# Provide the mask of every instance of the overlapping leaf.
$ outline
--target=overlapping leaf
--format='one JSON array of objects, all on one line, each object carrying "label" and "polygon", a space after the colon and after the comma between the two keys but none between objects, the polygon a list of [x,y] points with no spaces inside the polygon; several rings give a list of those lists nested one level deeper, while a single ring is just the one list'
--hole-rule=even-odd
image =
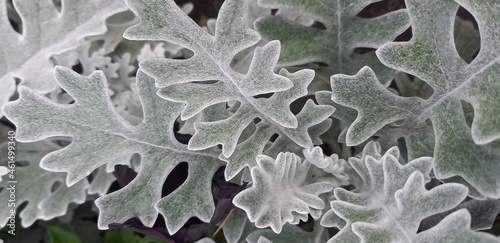
[{"label": "overlapping leaf", "polygon": [[[498,143],[500,136],[500,125],[498,99],[500,95],[500,46],[499,29],[500,18],[496,10],[500,8],[500,1],[479,1],[457,0],[460,4],[471,12],[477,20],[481,37],[481,51],[469,65],[458,55],[454,44],[453,31],[455,15],[459,5],[451,0],[436,2],[409,0],[407,4],[415,36],[408,42],[387,44],[377,50],[377,54],[382,62],[389,67],[414,75],[427,83],[435,91],[429,99],[405,98],[397,96],[381,86],[370,68],[365,67],[356,75],[351,77],[338,75],[332,77],[332,99],[338,103],[356,109],[359,115],[348,131],[346,140],[348,145],[355,145],[364,141],[385,125],[400,120],[404,120],[403,126],[420,127],[430,117],[433,126],[435,139],[428,132],[414,138],[416,144],[434,140],[435,174],[440,179],[459,175],[487,197],[500,198],[500,171]],[[474,110],[474,117],[470,129],[466,122],[463,112],[461,100],[469,102]],[[428,153],[429,149],[424,146],[416,146],[411,153],[418,154]],[[421,148],[427,151],[414,151]]]},{"label": "overlapping leaf", "polygon": [[346,161],[343,159],[339,159],[338,154],[333,154],[328,157],[323,154],[323,150],[318,145],[311,150],[309,149],[304,149],[303,153],[306,160],[317,168],[313,173],[315,178],[330,182],[334,187],[338,187],[348,185],[350,184],[349,180],[349,176],[346,174],[345,169]]},{"label": "overlapping leaf", "polygon": [[128,10],[123,0],[78,1],[74,0],[63,0],[60,14],[51,0],[31,1],[14,1],[14,5],[22,20],[22,34],[17,33],[12,27],[7,16],[6,0],[0,0],[0,28],[3,43],[0,47],[0,84],[2,88],[0,92],[0,107],[6,103],[15,90],[15,78],[21,78],[21,84],[29,87],[39,92],[46,93],[54,90],[57,86],[53,76],[53,65],[50,60],[51,56],[71,48],[78,46],[80,40],[87,36],[103,33],[106,28],[105,19],[113,14]]},{"label": "overlapping leaf", "polygon": [[112,53],[115,49],[123,40],[123,34],[126,29],[138,22],[138,18],[130,11],[126,11],[115,15],[107,19],[106,18],[106,23],[107,31],[101,35],[93,36],[86,38],[88,42],[101,40],[103,41],[102,48],[102,53],[107,54]]},{"label": "overlapping leaf", "polygon": [[312,62],[322,62],[328,64],[331,69],[330,73],[354,74],[362,67],[367,65],[376,70],[377,75],[383,83],[391,80],[395,72],[381,64],[378,60],[374,52],[363,54],[354,53],[355,48],[377,48],[383,44],[391,41],[409,27],[409,21],[406,10],[399,10],[371,19],[360,18],[356,15],[371,3],[377,2],[380,0],[325,0],[308,2],[296,0],[292,1],[286,0],[258,0],[261,6],[274,9],[288,9],[296,12],[301,16],[308,17],[320,22],[325,26],[325,30],[305,26],[297,22],[285,20],[279,15],[260,19],[255,24],[258,31],[269,40],[279,40],[283,43],[279,66],[286,66],[304,64]]},{"label": "overlapping leaf", "polygon": [[[365,148],[362,157],[348,159],[351,165],[361,177],[362,183],[353,191],[348,191],[342,188],[334,189],[335,199],[331,203],[332,210],[327,213],[321,221],[322,225],[329,227],[335,226],[342,229],[328,242],[426,242],[433,241],[441,242],[445,239],[452,239],[456,242],[470,242],[471,238],[482,242],[496,242],[493,236],[483,233],[478,233],[470,230],[470,214],[464,209],[451,214],[444,219],[435,227],[425,231],[417,233],[421,220],[429,216],[446,211],[455,207],[467,196],[468,189],[461,184],[450,183],[438,186],[428,191],[425,187],[425,183],[432,166],[432,157],[419,158],[402,165],[398,162],[399,156],[399,150],[395,147],[391,148],[382,157],[380,146],[370,141]],[[461,222],[457,230],[453,220]],[[456,234],[458,229],[461,234]]]},{"label": "overlapping leaf", "polygon": [[[39,165],[41,159],[48,153],[62,148],[60,146],[50,141],[41,141],[33,143],[16,143],[16,160],[21,161],[30,162],[22,167],[18,162],[13,174],[15,178],[5,178],[0,183],[0,185],[3,189],[0,195],[0,201],[4,206],[0,211],[0,225],[5,226],[9,219],[11,209],[15,209],[24,202],[28,202],[27,206],[21,211],[16,210],[21,219],[21,225],[24,227],[30,227],[37,219],[48,220],[66,214],[69,203],[75,203],[80,204],[84,202],[87,194],[86,191],[89,186],[89,182],[85,179],[69,187],[64,184],[66,173],[56,173],[43,170]],[[7,155],[7,144],[3,144],[0,148],[2,155]],[[6,190],[12,187],[16,188],[12,192],[15,196],[14,200],[11,199],[11,191]],[[9,207],[9,202],[14,202],[15,207]],[[1,162],[8,162],[6,158]],[[53,187],[57,182],[59,186]],[[11,181],[17,181],[12,184]]]},{"label": "overlapping leaf", "polygon": [[[141,18],[141,23],[127,30],[125,34],[127,38],[142,40],[164,40],[190,49],[195,54],[191,58],[182,60],[168,59],[152,59],[141,62],[140,65],[144,72],[155,78],[157,87],[164,88],[158,94],[166,99],[186,103],[180,117],[184,120],[191,118],[211,106],[231,101],[238,101],[239,105],[229,117],[214,120],[195,123],[195,133],[189,142],[188,149],[197,150],[208,148],[219,144],[223,146],[221,158],[229,162],[226,171],[226,178],[232,178],[246,166],[256,166],[255,157],[262,152],[272,134],[278,134],[303,147],[313,147],[313,141],[307,130],[313,126],[325,121],[333,111],[332,107],[316,105],[312,102],[307,102],[301,113],[295,116],[290,110],[289,106],[293,101],[307,93],[306,87],[315,75],[310,69],[291,73],[281,69],[280,75],[274,73],[273,69],[278,59],[280,51],[280,42],[274,41],[256,49],[249,71],[245,74],[238,73],[231,68],[231,61],[237,53],[257,43],[260,37],[256,32],[246,27],[246,8],[244,0],[230,0],[225,2],[219,13],[214,36],[207,33],[181,11],[173,1],[128,1],[129,7]],[[248,125],[254,123],[255,118],[260,118],[256,131],[246,142],[245,150],[238,143],[241,134]],[[256,96],[275,93],[269,98]]]},{"label": "overlapping leaf", "polygon": [[280,234],[276,234],[276,233],[269,229],[263,229],[257,230],[253,232],[246,237],[246,242],[251,243],[265,243],[294,242],[299,241],[305,243],[318,243],[327,242],[328,236],[326,229],[322,227],[318,224],[315,224],[312,231],[308,231],[304,230],[299,227],[294,225],[287,224],[283,226],[283,230]]},{"label": "overlapping leaf", "polygon": [[419,230],[426,230],[434,226],[447,216],[452,213],[461,209],[465,209],[470,212],[471,216],[470,224],[470,228],[474,230],[486,230],[490,229],[493,225],[498,214],[500,209],[500,201],[494,199],[478,200],[472,199],[463,202],[456,207],[446,212],[441,213],[430,217],[425,219],[421,224]]},{"label": "overlapping leaf", "polygon": [[[189,218],[195,216],[204,221],[209,221],[214,211],[214,205],[210,191],[211,176],[222,163],[217,158],[217,152],[194,152],[187,150],[186,146],[178,142],[173,135],[173,125],[182,108],[180,104],[166,101],[156,96],[152,79],[139,71],[137,84],[144,110],[144,120],[137,126],[131,126],[122,118],[117,113],[109,98],[106,80],[102,72],[95,72],[89,77],[81,76],[68,69],[59,67],[56,71],[56,77],[60,85],[75,98],[75,103],[70,105],[62,105],[54,103],[26,87],[20,87],[20,99],[5,106],[4,111],[7,117],[16,124],[18,129],[16,137],[20,141],[34,141],[53,136],[69,136],[74,140],[69,146],[46,155],[40,165],[47,170],[68,172],[67,184],[72,185],[81,180],[97,168],[105,164],[114,162],[115,158],[136,153],[141,154],[141,164],[138,176],[123,189],[99,198],[96,203],[100,209],[99,228],[106,229],[110,223],[120,223],[134,217],[138,218],[147,226],[151,226],[155,221],[159,212],[166,218],[167,229],[174,234]],[[172,169],[183,160],[189,163],[188,179],[173,193],[162,199],[161,192],[164,181]]]},{"label": "overlapping leaf", "polygon": [[[259,229],[254,226],[254,224],[249,221],[246,212],[236,207],[231,216],[222,227],[225,238],[228,243],[246,243],[246,237],[253,232]],[[271,229],[267,229],[271,231]]]},{"label": "overlapping leaf", "polygon": [[500,237],[496,237],[482,232],[474,232],[470,230],[471,218],[470,214],[465,209],[461,209],[451,214],[444,219],[437,225],[429,230],[420,233],[418,239],[414,242],[436,242],[440,243],[453,242],[474,242],[489,243],[500,242]]},{"label": "overlapping leaf", "polygon": [[311,165],[308,161],[302,162],[301,158],[294,154],[288,152],[279,154],[276,160],[264,155],[257,156],[258,167],[253,167],[251,171],[253,182],[252,187],[243,191],[233,199],[233,203],[238,207],[246,211],[250,221],[255,223],[256,226],[262,228],[270,226],[274,232],[280,233],[284,224],[288,223],[297,224],[301,220],[306,221],[308,216],[313,209],[320,210],[325,207],[323,200],[318,195],[332,190],[334,185],[331,182],[323,181],[314,182],[306,181],[308,169]]}]

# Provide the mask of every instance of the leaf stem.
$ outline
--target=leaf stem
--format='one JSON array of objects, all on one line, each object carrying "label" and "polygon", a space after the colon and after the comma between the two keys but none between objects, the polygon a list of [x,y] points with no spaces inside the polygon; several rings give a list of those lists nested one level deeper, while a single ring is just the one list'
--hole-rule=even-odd
[{"label": "leaf stem", "polygon": [[218,228],[212,236],[212,240],[216,235],[220,230],[221,230],[223,226],[230,216],[234,210],[234,207],[233,210],[232,208],[226,217]]},{"label": "leaf stem", "polygon": [[331,82],[325,78],[325,77],[321,75],[317,72],[314,73],[322,80],[329,84],[331,84]]}]

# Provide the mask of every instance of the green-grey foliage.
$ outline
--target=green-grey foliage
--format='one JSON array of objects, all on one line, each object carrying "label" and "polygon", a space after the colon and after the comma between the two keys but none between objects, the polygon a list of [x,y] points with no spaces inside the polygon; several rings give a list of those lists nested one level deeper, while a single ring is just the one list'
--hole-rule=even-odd
[{"label": "green-grey foliage", "polygon": [[322,210],[325,206],[324,202],[318,195],[328,192],[332,190],[334,185],[327,181],[315,181],[307,180],[307,173],[311,164],[306,161],[301,161],[301,158],[294,154],[288,153],[280,153],[276,160],[264,155],[256,156],[258,167],[252,168],[251,172],[253,184],[251,188],[244,191],[236,196],[233,201],[236,206],[243,209],[247,212],[250,221],[255,223],[256,226],[261,228],[270,226],[274,232],[280,233],[285,223],[297,224],[300,220],[307,221],[308,214],[312,214],[311,209]]},{"label": "green-grey foliage", "polygon": [[[306,87],[313,77],[311,69],[292,73],[282,69],[278,75],[272,71],[280,53],[280,44],[276,41],[271,42],[262,47],[257,47],[249,70],[246,74],[238,73],[231,68],[231,61],[235,54],[257,43],[260,37],[256,32],[246,27],[245,1],[229,1],[223,5],[218,17],[215,30],[215,36],[210,35],[185,15],[173,2],[143,1],[129,1],[131,8],[141,18],[141,23],[127,30],[125,37],[140,40],[162,40],[180,45],[194,52],[192,58],[180,60],[155,58],[141,62],[140,66],[144,72],[154,77],[157,87],[161,88],[159,95],[168,100],[185,103],[180,119],[189,119],[210,107],[225,102],[238,101],[239,105],[232,114],[222,115],[220,110],[205,111],[219,113],[209,120],[196,123],[194,135],[189,142],[188,148],[194,150],[205,149],[218,144],[222,145],[221,159],[228,162],[225,174],[228,179],[232,178],[246,166],[256,166],[255,157],[263,152],[264,147],[272,134],[278,134],[283,138],[276,142],[288,142],[292,146],[313,147],[313,142],[307,129],[324,122],[333,111],[332,107],[316,105],[308,101],[301,112],[295,116],[288,107],[293,101],[307,93]],[[244,129],[254,122],[255,118],[260,118],[255,131],[245,142],[237,144]],[[256,98],[257,95],[275,93],[271,98]],[[199,82],[213,80],[217,82]]]},{"label": "green-grey foliage", "polygon": [[288,20],[279,15],[259,19],[255,24],[259,33],[270,40],[279,39],[282,44],[282,52],[280,58],[280,66],[287,66],[305,64],[313,62],[322,62],[328,64],[330,69],[329,74],[354,74],[362,67],[367,65],[378,71],[377,75],[384,84],[390,81],[395,72],[380,63],[374,52],[360,54],[353,52],[357,48],[377,48],[386,43],[391,41],[409,27],[409,21],[407,11],[402,9],[371,19],[363,18],[356,16],[363,8],[380,0],[322,0],[318,1],[282,0],[259,0],[259,4],[270,9],[285,9],[295,12],[300,16],[304,16],[320,22],[325,26],[325,30],[303,25],[299,22]]},{"label": "green-grey foliage", "polygon": [[[426,119],[431,119],[434,133],[427,133],[407,138],[409,153],[422,153],[418,150],[427,149],[421,143],[434,143],[435,173],[438,178],[446,178],[459,175],[485,195],[496,198],[500,197],[500,165],[498,161],[500,154],[499,145],[496,139],[500,137],[500,119],[494,114],[499,114],[496,96],[500,95],[498,76],[500,71],[498,27],[499,19],[495,9],[500,5],[500,1],[491,1],[482,6],[476,2],[458,1],[476,17],[481,35],[481,50],[470,64],[463,60],[457,52],[454,43],[454,32],[455,14],[459,6],[456,2],[449,0],[433,4],[422,1],[407,0],[407,5],[414,35],[409,42],[386,44],[377,50],[377,55],[384,64],[395,69],[414,75],[427,83],[433,90],[433,94],[428,99],[398,96],[384,88],[379,82],[370,67],[364,67],[355,76],[336,75],[332,76],[332,98],[335,102],[358,110],[358,117],[348,129],[346,139],[347,145],[355,145],[364,141],[385,125],[398,121],[404,121],[402,125],[414,127],[426,126]],[[474,118],[470,128],[466,123],[463,111],[461,100],[470,103],[474,110]]]},{"label": "green-grey foliage", "polygon": [[[56,77],[59,84],[76,99],[74,105],[59,105],[25,87],[20,87],[20,99],[7,105],[4,110],[7,117],[18,124],[17,140],[22,141],[40,140],[47,137],[58,136],[70,136],[74,140],[68,147],[49,154],[42,159],[41,167],[51,171],[68,172],[66,183],[70,186],[83,179],[94,170],[105,164],[113,162],[116,157],[136,153],[141,154],[141,165],[139,174],[126,188],[99,198],[96,203],[100,209],[99,228],[107,228],[109,223],[122,222],[133,217],[138,217],[146,226],[152,226],[160,211],[165,216],[169,231],[174,232],[179,228],[192,216],[197,216],[203,220],[208,221],[213,213],[214,206],[210,192],[211,177],[205,173],[213,173],[221,164],[216,155],[208,151],[204,153],[190,151],[173,137],[173,124],[182,109],[180,104],[166,101],[155,95],[156,89],[153,85],[151,78],[139,72],[137,84],[144,110],[144,120],[137,126],[132,126],[119,116],[110,101],[106,86],[106,80],[102,72],[95,72],[89,77],[81,76],[65,68],[56,68]],[[170,195],[161,200],[161,189],[164,183],[155,183],[164,180],[173,168],[182,161],[190,161],[188,181]],[[30,109],[26,117],[11,116],[18,109]],[[177,209],[180,207],[191,210],[193,214]],[[163,112],[155,111],[154,107],[162,107]],[[115,207],[127,200],[126,206]],[[41,119],[45,120],[43,124],[38,122]],[[166,131],[158,134],[158,130]]]},{"label": "green-grey foliage", "polygon": [[22,79],[21,84],[43,93],[49,92],[58,87],[53,74],[53,65],[50,60],[51,56],[62,52],[68,49],[75,48],[84,37],[103,33],[106,29],[105,20],[111,15],[128,10],[123,0],[102,0],[90,2],[83,2],[72,0],[63,0],[60,13],[50,0],[34,1],[13,1],[15,8],[20,16],[21,20],[18,24],[22,34],[17,33],[9,22],[6,5],[8,0],[0,0],[0,30],[4,44],[0,46],[0,83],[7,88],[0,89],[0,106],[6,103],[15,90],[15,78]]},{"label": "green-grey foliage", "polygon": [[[6,225],[11,207],[7,207],[11,195],[7,190],[11,185],[15,185],[15,202],[18,206],[24,202],[28,202],[27,206],[19,213],[23,227],[27,227],[31,225],[38,219],[48,220],[60,216],[65,215],[69,204],[74,203],[82,204],[86,198],[86,190],[89,186],[89,182],[85,179],[70,187],[65,184],[66,175],[63,173],[55,173],[44,170],[39,166],[40,161],[46,154],[62,148],[60,146],[50,141],[41,141],[41,142],[17,144],[16,148],[17,154],[17,160],[27,163],[26,165],[17,167],[16,172],[15,184],[9,183],[10,179],[6,175],[0,183],[0,187],[4,189],[0,195],[0,201],[9,210],[0,210],[0,225]],[[7,166],[8,157],[7,152],[8,143],[5,143],[0,146],[0,152],[2,150],[1,163]]]},{"label": "green-grey foliage", "polygon": [[[16,213],[22,227],[40,227],[38,220],[48,220],[64,215],[59,223],[43,222],[55,226],[74,219],[67,229],[83,222],[77,204],[94,207],[98,228],[128,227],[153,236],[181,241],[245,243],[294,242],[500,242],[496,232],[500,207],[500,31],[500,0],[405,0],[405,7],[373,18],[363,18],[363,11],[384,3],[379,0],[224,0],[216,19],[192,19],[187,15],[197,4],[178,5],[172,0],[38,0],[0,0],[0,107],[0,177],[0,225],[6,225],[11,215],[9,204],[11,177],[16,179]],[[128,231],[121,235],[119,230],[108,232],[103,242],[147,240]],[[47,231],[53,241],[66,233],[50,226]],[[209,239],[226,214],[230,215],[218,236]],[[472,14],[477,23],[462,19],[460,6]],[[394,40],[409,27],[413,35],[405,41]],[[18,232],[37,232],[33,239],[41,239],[40,228]],[[28,239],[11,236],[6,242]],[[376,49],[360,55],[362,48]],[[166,227],[157,227],[164,220]],[[68,239],[77,241],[75,234]]]},{"label": "green-grey foliage", "polygon": [[[381,156],[381,148],[371,141],[366,146],[361,158],[350,158],[349,162],[363,180],[354,191],[348,191],[342,188],[334,188],[335,199],[331,203],[331,210],[324,217],[321,222],[324,226],[338,226],[342,230],[328,242],[430,242],[441,242],[445,241],[460,242],[492,242],[494,237],[487,234],[470,231],[470,214],[464,209],[447,216],[436,226],[426,231],[417,233],[421,221],[425,218],[450,209],[458,205],[467,195],[468,189],[463,185],[451,183],[435,187],[430,190],[425,189],[425,179],[430,171],[432,164],[432,157],[423,157],[411,161],[404,165],[399,164],[399,151],[396,146],[388,150],[385,154]],[[438,238],[437,231],[442,230]],[[461,223],[456,225],[454,220]],[[459,236],[455,232],[460,232]]]}]

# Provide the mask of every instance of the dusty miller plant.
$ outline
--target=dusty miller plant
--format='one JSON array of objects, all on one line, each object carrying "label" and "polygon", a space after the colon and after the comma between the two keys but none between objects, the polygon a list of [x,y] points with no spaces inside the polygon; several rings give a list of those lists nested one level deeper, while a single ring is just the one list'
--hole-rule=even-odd
[{"label": "dusty miller plant", "polygon": [[[379,0],[326,0],[310,1],[288,0],[225,0],[217,17],[202,28],[186,14],[192,6],[179,7],[171,0],[109,0],[83,1],[63,0],[56,6],[49,0],[34,1],[0,0],[0,31],[3,43],[0,47],[0,115],[15,125],[19,166],[16,171],[18,183],[17,204],[28,202],[18,213],[23,227],[28,227],[38,220],[47,220],[70,213],[73,205],[94,199],[99,212],[98,229],[107,229],[112,225],[138,221],[145,228],[154,228],[158,217],[164,218],[165,240],[178,241],[192,217],[216,225],[235,207],[222,230],[227,242],[327,242],[500,242],[496,235],[478,231],[490,229],[499,211],[500,183],[500,0],[405,0],[406,7],[374,18],[359,18],[360,11]],[[0,195],[0,225],[6,225],[9,217],[7,185],[4,178]],[[164,193],[165,181],[187,162],[187,176],[168,193]],[[477,29],[469,22],[455,17],[460,6],[470,12],[477,21]],[[411,26],[412,35],[409,41],[397,42],[393,40]],[[214,177],[222,167],[224,179],[216,186]],[[115,179],[124,185],[118,190],[108,191]],[[308,232],[299,227],[306,221],[315,225]],[[6,164],[7,144],[2,144],[2,163]],[[130,170],[127,179],[118,170],[121,165]],[[377,51],[360,53],[358,48],[371,48]],[[214,241],[203,236],[190,240]]]}]

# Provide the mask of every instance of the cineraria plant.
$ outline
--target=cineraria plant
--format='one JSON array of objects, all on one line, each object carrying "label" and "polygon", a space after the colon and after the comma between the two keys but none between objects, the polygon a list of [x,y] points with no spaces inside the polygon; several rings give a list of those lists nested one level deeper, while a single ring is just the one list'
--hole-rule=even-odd
[{"label": "cineraria plant", "polygon": [[[2,123],[0,130],[0,225],[5,226],[1,236],[8,242],[62,242],[186,242],[490,242],[500,242],[500,97],[500,0],[406,0],[394,11],[368,18],[363,14],[381,0],[224,0],[216,19],[193,20],[187,14],[197,7],[189,3],[179,6],[172,0],[42,0],[38,1],[0,0],[0,100]],[[148,237],[114,229],[100,237],[98,230],[129,228]]]}]

